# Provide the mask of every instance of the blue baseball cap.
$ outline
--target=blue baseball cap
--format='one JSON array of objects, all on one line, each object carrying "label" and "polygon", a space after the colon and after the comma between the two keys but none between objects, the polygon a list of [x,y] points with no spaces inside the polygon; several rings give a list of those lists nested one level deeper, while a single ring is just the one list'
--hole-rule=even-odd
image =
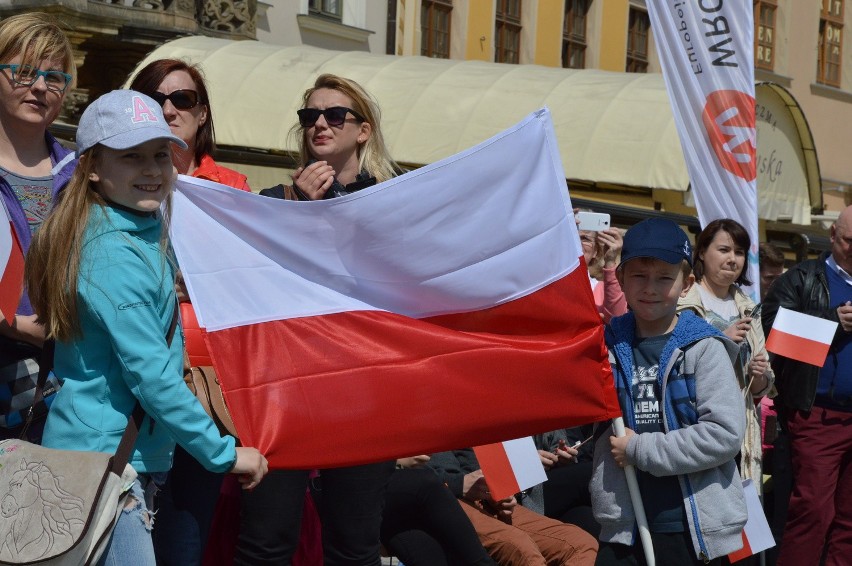
[{"label": "blue baseball cap", "polygon": [[629,228],[624,236],[621,257],[620,268],[629,260],[642,257],[655,258],[671,264],[677,264],[685,260],[692,267],[692,246],[686,233],[673,221],[663,218],[654,217],[646,219]]},{"label": "blue baseball cap", "polygon": [[155,139],[166,139],[186,150],[187,145],[183,140],[173,134],[163,115],[162,109],[158,103],[148,96],[132,90],[115,90],[101,96],[88,106],[81,116],[76,134],[77,158],[96,145],[100,144],[112,149],[121,150],[130,148]]}]

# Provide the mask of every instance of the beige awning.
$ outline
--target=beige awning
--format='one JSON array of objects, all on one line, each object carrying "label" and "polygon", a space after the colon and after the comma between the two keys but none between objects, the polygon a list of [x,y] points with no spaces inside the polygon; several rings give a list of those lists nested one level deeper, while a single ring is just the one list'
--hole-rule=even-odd
[{"label": "beige awning", "polygon": [[[294,151],[295,143],[288,135],[304,92],[319,74],[327,72],[350,77],[365,86],[377,99],[382,110],[382,128],[392,154],[401,164],[425,165],[472,146],[505,129],[543,105],[551,109],[567,179],[584,183],[688,191],[689,181],[662,75],[564,69],[539,66],[380,55],[363,52],[336,52],[308,46],[283,47],[252,41],[233,41],[197,36],[170,41],[150,53],[140,66],[158,58],[177,57],[200,63],[208,79],[215,119],[217,142],[222,145],[278,151]],[[775,219],[780,214],[802,219],[813,205],[813,188],[809,199],[807,185],[786,188],[800,193],[781,200],[788,205],[769,207],[767,218]],[[816,169],[816,194],[820,191]],[[810,183],[814,175],[804,174]],[[799,165],[809,166],[804,158]]]}]

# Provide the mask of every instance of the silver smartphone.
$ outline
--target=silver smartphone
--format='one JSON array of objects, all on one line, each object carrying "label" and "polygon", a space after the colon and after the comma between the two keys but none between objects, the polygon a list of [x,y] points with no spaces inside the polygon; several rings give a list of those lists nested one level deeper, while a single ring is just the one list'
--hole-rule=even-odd
[{"label": "silver smartphone", "polygon": [[586,212],[582,211],[577,213],[578,227],[579,230],[594,231],[601,231],[609,229],[611,219],[609,214],[603,213]]}]

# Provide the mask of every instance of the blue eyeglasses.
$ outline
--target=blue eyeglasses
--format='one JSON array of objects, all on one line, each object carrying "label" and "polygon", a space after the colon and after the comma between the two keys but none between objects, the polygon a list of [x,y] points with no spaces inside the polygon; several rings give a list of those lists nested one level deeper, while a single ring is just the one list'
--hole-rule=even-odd
[{"label": "blue eyeglasses", "polygon": [[55,70],[43,71],[36,68],[31,65],[5,64],[0,64],[0,70],[5,69],[11,69],[11,78],[14,83],[21,86],[31,86],[37,81],[39,77],[43,77],[48,90],[59,92],[64,92],[73,77],[69,74]]}]

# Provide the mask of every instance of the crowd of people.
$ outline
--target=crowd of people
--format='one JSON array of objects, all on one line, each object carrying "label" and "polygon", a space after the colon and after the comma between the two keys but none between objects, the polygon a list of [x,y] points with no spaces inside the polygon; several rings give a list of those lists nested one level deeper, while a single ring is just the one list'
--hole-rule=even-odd
[{"label": "crowd of people", "polygon": [[[25,291],[10,322],[0,322],[1,434],[63,449],[114,452],[130,415],[139,406],[146,416],[130,461],[138,474],[100,564],[133,565],[379,564],[382,553],[395,555],[406,565],[646,564],[623,467],[635,466],[657,564],[727,564],[727,554],[740,549],[747,515],[742,479],[762,488],[767,470],[778,476],[764,500],[779,548],[767,557],[780,565],[848,565],[852,539],[852,375],[852,268],[852,206],[844,210],[830,231],[831,251],[784,270],[784,255],[770,244],[760,244],[760,305],[747,294],[750,236],[733,218],[712,221],[692,240],[677,224],[660,216],[643,220],[626,230],[578,231],[593,296],[603,324],[626,434],[618,437],[607,422],[535,435],[534,442],[549,481],[508,498],[495,500],[471,447],[337,469],[269,470],[263,454],[220,431],[183,382],[182,373],[199,360],[209,360],[168,239],[170,197],[177,172],[250,191],[245,175],[216,164],[212,105],[202,70],[182,60],[156,60],[135,72],[128,89],[112,91],[91,102],[79,120],[75,152],[64,148],[48,131],[77,75],[70,43],[54,20],[33,12],[0,21],[0,194],[16,237],[26,255]],[[299,164],[290,182],[259,191],[265,197],[299,201],[339,197],[394,177],[400,172],[383,142],[379,105],[356,81],[325,73],[305,92],[291,131],[299,145]],[[839,323],[827,360],[822,368],[766,352],[765,340],[781,307]],[[54,366],[33,426],[24,427],[23,416],[33,399],[9,384],[35,376],[45,362]],[[55,340],[53,360],[44,358],[42,344]],[[183,329],[169,340],[176,323]]]}]

